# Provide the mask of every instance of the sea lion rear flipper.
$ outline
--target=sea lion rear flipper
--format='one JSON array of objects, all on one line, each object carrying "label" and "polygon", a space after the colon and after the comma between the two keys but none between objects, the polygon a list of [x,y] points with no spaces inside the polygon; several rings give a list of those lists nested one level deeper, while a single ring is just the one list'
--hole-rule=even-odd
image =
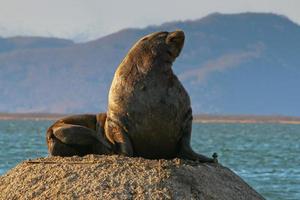
[{"label": "sea lion rear flipper", "polygon": [[70,146],[63,143],[56,138],[54,137],[47,141],[49,154],[52,156],[64,156],[62,157],[69,156],[73,156],[78,154],[78,151],[74,148]]},{"label": "sea lion rear flipper", "polygon": [[183,131],[182,137],[179,143],[179,148],[178,157],[185,159],[194,160],[201,162],[217,162],[217,159],[207,157],[198,153],[194,152],[190,145],[191,136],[192,126],[192,121],[193,117],[192,116],[192,112],[190,108],[186,115],[186,119],[183,124],[182,133]]}]

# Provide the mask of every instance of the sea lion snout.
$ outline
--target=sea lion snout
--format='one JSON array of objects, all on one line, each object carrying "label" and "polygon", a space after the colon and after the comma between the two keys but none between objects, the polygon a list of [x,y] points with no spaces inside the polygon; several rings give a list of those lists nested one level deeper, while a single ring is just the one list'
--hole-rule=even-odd
[{"label": "sea lion snout", "polygon": [[170,46],[170,52],[174,57],[174,58],[178,57],[184,44],[185,36],[184,32],[181,30],[177,30],[173,32],[170,32],[166,38],[166,44]]}]

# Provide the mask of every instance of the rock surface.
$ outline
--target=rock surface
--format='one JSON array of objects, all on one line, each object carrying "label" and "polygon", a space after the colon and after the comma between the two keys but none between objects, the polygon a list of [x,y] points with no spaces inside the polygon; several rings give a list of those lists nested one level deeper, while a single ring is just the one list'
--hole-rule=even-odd
[{"label": "rock surface", "polygon": [[65,158],[57,157],[41,158],[33,160],[25,161],[9,171],[4,175],[0,177],[0,199],[184,199],[227,200],[242,200],[244,199],[251,200],[265,199],[260,195],[229,169],[217,164],[203,164],[179,159],[167,160],[149,160],[141,158],[131,158],[119,156],[89,155],[84,157],[73,157]]}]

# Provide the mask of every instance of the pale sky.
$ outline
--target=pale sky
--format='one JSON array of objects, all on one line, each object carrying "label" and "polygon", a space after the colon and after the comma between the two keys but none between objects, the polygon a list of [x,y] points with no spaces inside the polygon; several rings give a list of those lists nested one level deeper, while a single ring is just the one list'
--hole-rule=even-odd
[{"label": "pale sky", "polygon": [[59,37],[75,39],[76,41],[95,39],[107,34],[129,27],[144,27],[150,25],[158,25],[165,22],[176,20],[198,19],[214,12],[229,13],[237,13],[249,11],[254,12],[270,12],[284,15],[300,25],[300,0],[150,0],[146,1],[138,0],[110,0],[106,1],[102,0],[22,0],[0,0],[0,36],[5,37],[19,35],[33,35]]}]

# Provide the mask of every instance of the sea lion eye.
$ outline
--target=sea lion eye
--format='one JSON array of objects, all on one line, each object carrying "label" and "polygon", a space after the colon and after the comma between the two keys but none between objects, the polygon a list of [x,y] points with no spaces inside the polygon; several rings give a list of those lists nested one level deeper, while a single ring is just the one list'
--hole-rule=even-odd
[{"label": "sea lion eye", "polygon": [[167,37],[166,41],[168,42],[166,43],[173,43],[175,41],[175,37]]},{"label": "sea lion eye", "polygon": [[174,36],[175,37],[171,37],[170,40],[172,42],[173,42],[178,38]]},{"label": "sea lion eye", "polygon": [[160,33],[158,37],[166,37],[168,33],[169,32],[162,32],[161,35]]}]

